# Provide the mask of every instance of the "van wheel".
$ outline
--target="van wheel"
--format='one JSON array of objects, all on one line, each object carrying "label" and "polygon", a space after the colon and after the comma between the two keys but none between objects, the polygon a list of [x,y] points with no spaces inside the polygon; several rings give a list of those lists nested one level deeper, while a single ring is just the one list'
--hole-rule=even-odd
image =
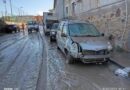
[{"label": "van wheel", "polygon": [[37,29],[36,32],[39,32],[39,29]]},{"label": "van wheel", "polygon": [[74,63],[74,59],[68,52],[66,55],[66,63],[69,64],[73,64]]},{"label": "van wheel", "polygon": [[57,44],[57,49],[60,50],[59,46]]}]

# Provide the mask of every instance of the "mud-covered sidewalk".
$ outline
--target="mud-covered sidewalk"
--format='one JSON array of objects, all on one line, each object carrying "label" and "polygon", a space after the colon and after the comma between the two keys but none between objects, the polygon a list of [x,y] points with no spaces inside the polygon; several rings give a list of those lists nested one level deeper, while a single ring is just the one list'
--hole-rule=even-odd
[{"label": "mud-covered sidewalk", "polygon": [[130,53],[129,52],[121,51],[123,52],[115,51],[112,56],[111,60],[115,63],[124,68],[126,67],[130,67]]}]

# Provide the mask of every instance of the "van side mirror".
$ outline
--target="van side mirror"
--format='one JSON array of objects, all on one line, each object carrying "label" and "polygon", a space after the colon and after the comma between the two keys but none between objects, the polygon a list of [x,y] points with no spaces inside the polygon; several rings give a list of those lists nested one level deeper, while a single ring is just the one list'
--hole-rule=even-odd
[{"label": "van side mirror", "polygon": [[64,33],[61,33],[61,37],[66,37],[68,36]]}]

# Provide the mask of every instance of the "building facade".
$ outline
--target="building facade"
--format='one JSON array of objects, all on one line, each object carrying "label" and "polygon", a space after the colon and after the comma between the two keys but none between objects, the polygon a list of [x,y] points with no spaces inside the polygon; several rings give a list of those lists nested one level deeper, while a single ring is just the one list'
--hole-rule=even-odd
[{"label": "building facade", "polygon": [[130,1],[128,0],[65,0],[64,3],[65,4],[64,7],[65,17],[73,17],[81,20],[85,20],[89,21],[97,26],[97,27],[100,31],[101,32],[106,33],[104,34],[108,36],[112,35],[114,38],[114,44],[115,46],[119,45],[119,46],[124,48],[128,50],[129,49],[130,51],[130,34],[129,30],[130,26],[130,5]]},{"label": "building facade", "polygon": [[54,0],[54,13],[53,11],[54,14],[58,19],[59,20],[63,19],[65,14],[64,9],[64,0]]}]

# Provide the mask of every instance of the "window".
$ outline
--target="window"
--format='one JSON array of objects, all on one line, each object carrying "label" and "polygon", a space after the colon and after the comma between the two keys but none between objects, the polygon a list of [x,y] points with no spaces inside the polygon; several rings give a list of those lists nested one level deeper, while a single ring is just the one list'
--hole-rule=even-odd
[{"label": "window", "polygon": [[68,17],[68,7],[66,7],[66,14]]},{"label": "window", "polygon": [[48,16],[53,16],[53,13],[48,13]]},{"label": "window", "polygon": [[76,15],[75,14],[75,7],[76,3],[74,1],[72,4],[72,14]]}]

